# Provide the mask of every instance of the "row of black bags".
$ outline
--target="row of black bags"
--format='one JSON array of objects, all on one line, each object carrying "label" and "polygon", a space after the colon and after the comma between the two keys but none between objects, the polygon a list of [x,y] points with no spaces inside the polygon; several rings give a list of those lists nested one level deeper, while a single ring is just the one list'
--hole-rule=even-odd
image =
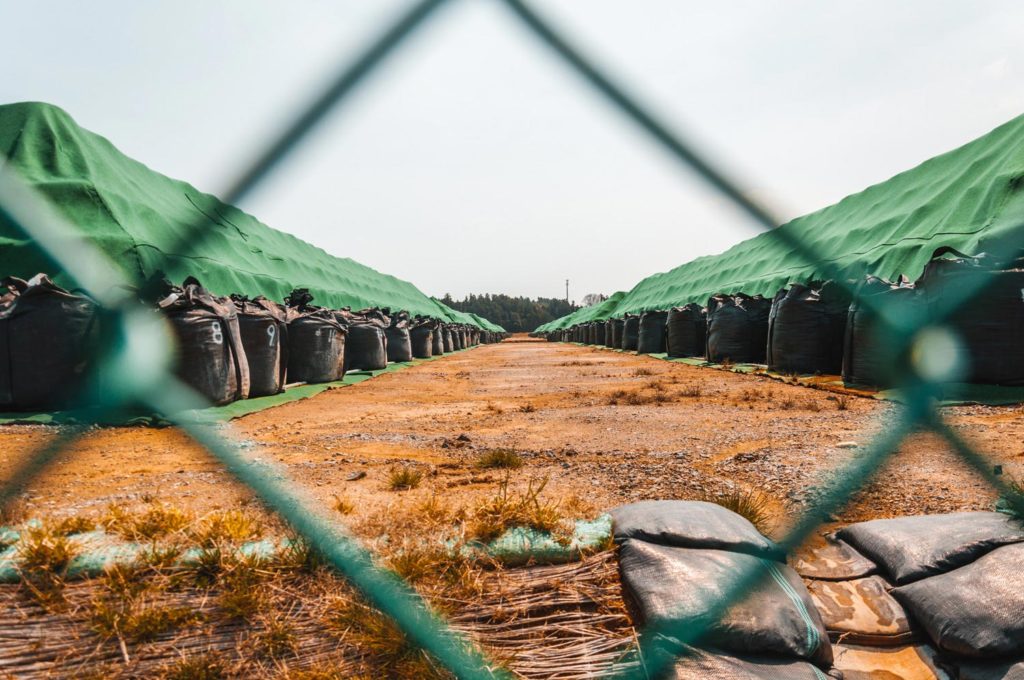
[{"label": "row of black bags", "polygon": [[[382,370],[387,364],[434,356],[502,339],[501,335],[472,327],[383,309],[333,310],[313,305],[307,289],[295,289],[282,304],[260,297],[251,299],[240,295],[219,297],[206,290],[192,278],[179,287],[164,283],[139,296],[165,315],[176,341],[176,375],[214,404],[226,404],[239,399],[277,394],[288,384],[339,381],[348,370]],[[72,403],[80,393],[82,381],[102,347],[99,307],[87,294],[63,290],[42,273],[28,281],[9,277],[0,282],[0,410],[52,409],[84,403]]]},{"label": "row of black bags", "polygon": [[[779,291],[773,300],[741,293],[712,295],[705,308],[696,304],[582,324],[546,334],[547,340],[600,345],[641,353],[666,353],[671,357],[706,357],[709,362],[757,363],[782,373],[841,375],[847,383],[880,386],[898,385],[912,356],[905,334],[931,324],[951,331],[953,357],[944,360],[961,368],[954,376],[964,382],[1005,385],[1024,385],[1024,262],[1000,263],[988,255],[969,256],[947,247],[936,249],[919,280],[890,282],[870,275],[856,284],[839,285],[834,282],[795,284]],[[947,305],[968,290],[976,290],[949,318],[943,318]],[[892,323],[880,323],[880,315],[885,315]],[[883,331],[897,324],[896,333]]]}]

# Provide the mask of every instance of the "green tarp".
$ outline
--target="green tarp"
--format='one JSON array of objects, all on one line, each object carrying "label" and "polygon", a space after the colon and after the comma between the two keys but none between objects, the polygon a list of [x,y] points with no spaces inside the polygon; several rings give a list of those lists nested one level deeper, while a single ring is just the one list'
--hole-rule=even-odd
[{"label": "green tarp", "polygon": [[[847,278],[858,279],[868,273],[893,280],[902,274],[916,280],[935,248],[946,245],[970,254],[993,250],[1007,238],[1024,234],[1024,116],[1018,117],[976,140],[823,209],[791,221],[777,228],[811,247]],[[564,328],[592,318],[621,317],[624,313],[667,308],[693,302],[705,304],[710,294],[739,292],[770,297],[787,284],[826,278],[826,267],[806,261],[773,233],[764,233],[734,246],[720,255],[699,257],[668,272],[656,274],[641,281],[618,301],[614,308],[600,310],[604,317],[567,316],[537,328],[539,332]]]},{"label": "green tarp", "polygon": [[[346,258],[338,258],[294,236],[272,229],[248,214],[184,183],[167,177],[122,154],[107,139],[79,127],[66,112],[49,104],[20,103],[0,106],[0,163],[15,170],[37,191],[52,201],[56,209],[122,268],[129,279],[137,284],[161,271],[175,283],[193,275],[207,288],[220,295],[238,293],[281,300],[295,287],[308,287],[317,304],[334,308],[349,306],[355,309],[379,306],[500,331],[500,326],[451,309],[402,280],[386,275]],[[0,276],[11,275],[27,278],[43,270],[54,275],[59,285],[73,285],[39,253],[30,240],[0,217]],[[197,222],[207,237],[191,251],[179,247],[190,226]]]}]

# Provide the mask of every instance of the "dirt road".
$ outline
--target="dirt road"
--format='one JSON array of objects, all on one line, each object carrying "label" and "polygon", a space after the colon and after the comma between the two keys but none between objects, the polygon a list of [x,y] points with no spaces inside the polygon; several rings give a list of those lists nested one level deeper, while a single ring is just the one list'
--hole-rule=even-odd
[{"label": "dirt road", "polygon": [[[829,474],[851,460],[898,407],[866,398],[837,399],[829,393],[768,380],[590,348],[519,339],[468,351],[234,421],[223,433],[240,441],[251,459],[278,466],[320,506],[331,506],[339,496],[353,504],[355,519],[389,508],[392,512],[434,495],[453,506],[494,494],[505,473],[478,467],[479,458],[491,449],[514,449],[524,466],[510,473],[512,485],[547,479],[546,496],[600,509],[644,498],[692,498],[736,488],[758,490],[769,496],[780,519],[797,512]],[[127,504],[155,499],[201,512],[247,502],[250,493],[232,480],[215,460],[172,429],[114,428],[92,430],[24,491],[23,507],[33,514],[97,514],[112,502]],[[935,436],[914,436],[838,519],[845,521],[898,514],[989,508],[995,496]],[[1021,408],[964,407],[947,409],[948,418],[1011,476],[1024,472],[1024,422]],[[0,427],[0,474],[8,476],[14,464],[55,434],[55,429],[34,426]],[[409,491],[390,491],[390,471],[406,464],[424,472],[420,487]]]}]

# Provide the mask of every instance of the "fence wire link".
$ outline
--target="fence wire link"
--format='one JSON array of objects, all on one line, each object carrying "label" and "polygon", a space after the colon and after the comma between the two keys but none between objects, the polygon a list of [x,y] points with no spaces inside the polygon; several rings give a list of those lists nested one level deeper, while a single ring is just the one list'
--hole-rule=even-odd
[{"label": "fence wire link", "polygon": [[[97,419],[121,413],[126,406],[139,403],[168,417],[270,507],[379,610],[394,620],[408,637],[459,678],[501,678],[509,675],[466,637],[452,630],[409,585],[393,573],[374,564],[373,556],[334,519],[323,518],[282,473],[254,464],[223,430],[194,415],[205,402],[171,374],[166,344],[127,294],[115,266],[49,204],[0,163],[0,217],[19,229],[62,271],[95,299],[113,330],[84,389],[98,406],[88,414]],[[878,307],[883,332],[898,350],[888,372],[899,379],[900,403],[893,418],[858,456],[833,473],[811,504],[778,544],[787,555],[801,546],[827,517],[838,514],[916,431],[930,431],[944,439],[958,456],[1024,516],[1024,499],[1010,483],[994,473],[991,461],[945,423],[937,406],[940,386],[916,372],[909,357],[920,345],[924,323],[892,315],[886,307]],[[573,45],[565,35],[524,0],[494,0],[502,3],[519,23],[613,107],[661,147],[683,167],[694,172],[771,236],[842,285],[847,285],[834,264],[784,229],[777,229],[778,220],[724,171],[699,152]],[[341,105],[398,48],[452,0],[418,0],[387,25],[355,59],[342,65],[333,81],[240,172],[223,197],[232,204],[251,194],[319,122]],[[713,623],[676,629],[645,629],[637,649],[624,657],[615,678],[655,678],[706,636]],[[0,508],[6,505],[82,435],[83,428],[68,426],[22,461],[0,490]],[[987,283],[978,276],[946,298],[929,323],[939,327],[985,292]],[[718,621],[763,578],[762,570],[749,570],[729,586],[707,620]],[[192,252],[204,239],[203,221],[195,222],[174,252]],[[1007,258],[1024,253],[1020,239],[1008,238],[995,249],[995,255]]]}]

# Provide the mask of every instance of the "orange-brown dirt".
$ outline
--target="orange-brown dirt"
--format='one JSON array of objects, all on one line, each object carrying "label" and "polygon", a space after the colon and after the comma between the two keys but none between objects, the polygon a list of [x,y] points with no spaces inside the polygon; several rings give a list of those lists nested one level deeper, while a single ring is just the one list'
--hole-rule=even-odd
[{"label": "orange-brown dirt", "polygon": [[[463,505],[493,494],[506,473],[478,468],[477,459],[490,448],[514,449],[525,464],[510,474],[514,485],[547,478],[546,496],[551,499],[577,497],[598,510],[646,498],[692,498],[733,489],[753,489],[767,494],[782,522],[800,512],[828,477],[863,452],[863,447],[897,412],[897,405],[859,397],[838,400],[830,393],[770,380],[593,348],[519,338],[484,346],[239,419],[223,429],[252,460],[279,466],[320,511],[328,509],[338,495],[354,505],[353,520],[368,517],[388,506],[400,511],[434,495],[445,504]],[[24,489],[19,504],[32,515],[99,514],[111,503],[131,504],[153,499],[203,512],[249,502],[251,495],[211,456],[174,429],[92,428]],[[996,495],[935,435],[915,434],[840,515],[823,521],[848,521],[904,514],[990,508]],[[1024,409],[971,406],[943,409],[950,422],[1008,475],[1024,473]],[[40,426],[0,426],[0,475],[8,480],[15,466],[57,434],[57,428]],[[390,491],[389,470],[404,463],[421,468],[426,477],[414,491]],[[347,481],[356,472],[366,472],[362,479]]]}]

